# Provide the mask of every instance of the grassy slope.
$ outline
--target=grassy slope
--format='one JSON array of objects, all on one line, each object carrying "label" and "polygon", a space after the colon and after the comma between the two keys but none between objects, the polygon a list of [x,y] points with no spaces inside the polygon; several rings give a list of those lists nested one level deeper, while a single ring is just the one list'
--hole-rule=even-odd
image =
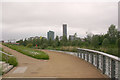
[{"label": "grassy slope", "polygon": [[20,46],[9,44],[2,44],[4,45],[19,52],[31,57],[38,59],[43,59],[48,60],[49,58],[49,57],[46,53],[42,51],[36,50],[22,46]]},{"label": "grassy slope", "polygon": [[[6,61],[4,62],[11,64],[9,65],[17,66],[18,64],[17,59],[13,56],[8,56],[2,53],[0,53],[0,61]],[[0,48],[0,50],[6,53],[4,50],[5,49]],[[7,54],[9,54],[8,52]]]}]

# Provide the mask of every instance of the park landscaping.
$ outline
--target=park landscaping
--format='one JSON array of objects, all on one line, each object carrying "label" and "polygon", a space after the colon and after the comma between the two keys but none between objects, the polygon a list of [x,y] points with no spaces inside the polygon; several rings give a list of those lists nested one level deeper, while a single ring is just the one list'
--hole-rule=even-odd
[{"label": "park landscaping", "polygon": [[[0,61],[3,61],[10,64],[11,65],[15,66],[14,67],[18,65],[17,59],[13,56],[10,54],[6,52],[5,52],[3,48],[0,48],[0,51],[3,51],[1,52],[0,53]],[[4,52],[8,54],[8,55],[1,53]],[[10,55],[12,56],[7,56]]]},{"label": "park landscaping", "polygon": [[61,39],[59,38],[61,37],[57,36],[56,37],[53,41],[52,39],[40,38],[32,38],[24,39],[24,40],[22,39],[18,41],[15,42],[20,44],[18,45],[20,45],[31,48],[36,49],[47,49],[60,50],[64,51],[77,52],[77,48],[82,48],[95,50],[105,52],[105,53],[113,55],[118,56],[120,57],[120,55],[118,53],[120,52],[119,47],[120,49],[120,33],[117,29],[115,25],[112,24],[108,29],[107,33],[105,34],[87,34],[86,37],[82,38],[78,38],[77,35],[77,33],[74,34],[74,39],[69,38],[71,37],[67,38],[67,37],[63,35]]},{"label": "park landscaping", "polygon": [[37,59],[41,59],[48,60],[49,58],[48,54],[45,53],[45,52],[33,49],[27,47],[21,46],[16,45],[12,44],[3,43],[3,45],[4,45],[19,52],[23,54]]},{"label": "park landscaping", "polygon": [[4,49],[0,47],[0,76],[7,72],[14,67],[18,65],[17,59],[12,55],[4,51]]}]

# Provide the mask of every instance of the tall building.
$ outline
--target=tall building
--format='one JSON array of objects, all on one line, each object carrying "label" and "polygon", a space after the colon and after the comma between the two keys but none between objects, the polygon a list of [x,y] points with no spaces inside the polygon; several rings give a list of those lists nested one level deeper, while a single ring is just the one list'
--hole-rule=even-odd
[{"label": "tall building", "polygon": [[67,38],[67,24],[63,24],[63,36],[66,36]]},{"label": "tall building", "polygon": [[70,41],[75,40],[75,36],[73,35],[69,35],[69,40],[72,40]]},{"label": "tall building", "polygon": [[48,33],[47,31],[47,39],[49,40],[50,39],[54,40],[54,32],[53,31],[49,31]]}]

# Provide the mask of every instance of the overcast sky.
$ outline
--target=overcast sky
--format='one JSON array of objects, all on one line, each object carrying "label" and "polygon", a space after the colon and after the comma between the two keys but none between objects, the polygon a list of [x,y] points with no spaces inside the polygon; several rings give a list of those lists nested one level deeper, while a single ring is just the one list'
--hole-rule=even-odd
[{"label": "overcast sky", "polygon": [[50,30],[54,31],[55,33],[55,35],[62,36],[62,24],[65,23],[68,25],[68,35],[72,35],[76,32],[79,37],[84,37],[86,36],[86,32],[91,32],[94,34],[99,34],[106,33],[108,29],[108,27],[112,24],[116,24],[114,25],[118,26],[118,3],[116,2],[96,2],[92,1],[94,2],[6,2],[2,3],[2,20],[1,19],[0,22],[1,25],[1,20],[2,22],[2,35],[3,40],[10,40],[14,39],[19,40],[17,39],[27,38],[33,36],[47,36],[47,32]]}]

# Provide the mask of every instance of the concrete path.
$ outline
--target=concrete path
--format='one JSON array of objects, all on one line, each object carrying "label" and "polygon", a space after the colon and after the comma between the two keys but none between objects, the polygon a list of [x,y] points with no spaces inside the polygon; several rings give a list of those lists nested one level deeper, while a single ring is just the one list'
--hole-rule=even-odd
[{"label": "concrete path", "polygon": [[59,52],[50,51],[46,50],[42,50],[47,53],[48,53],[48,54],[50,58],[49,60],[40,60],[29,57],[18,52],[7,47],[3,46],[3,47],[5,51],[10,53],[15,56],[16,56],[16,57],[18,61],[19,65],[6,74],[2,76],[5,77],[45,77],[49,78],[47,77],[60,78],[105,78],[106,76],[104,75],[92,65],[89,63],[74,56]]}]

